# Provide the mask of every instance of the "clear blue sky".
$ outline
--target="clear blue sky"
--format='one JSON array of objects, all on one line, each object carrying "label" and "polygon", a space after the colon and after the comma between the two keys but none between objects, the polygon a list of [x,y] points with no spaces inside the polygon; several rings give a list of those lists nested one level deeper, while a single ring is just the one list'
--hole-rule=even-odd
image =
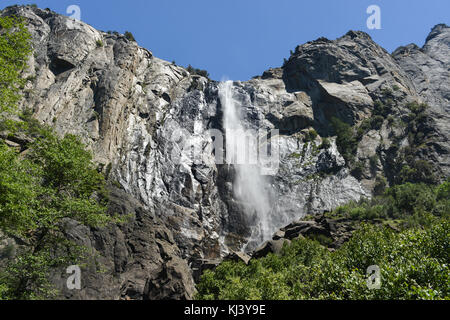
[{"label": "clear blue sky", "polygon": [[[149,49],[158,57],[185,66],[189,64],[198,68],[207,69],[213,79],[218,80],[225,76],[234,80],[246,80],[263,72],[270,67],[278,67],[294,48],[298,45],[322,36],[333,39],[341,36],[350,30],[361,30],[369,33],[373,39],[390,52],[399,46],[413,43],[422,46],[431,28],[438,23],[450,24],[450,0],[444,0],[305,0],[130,0],[126,1],[106,0],[44,0],[22,1],[0,0],[0,8],[15,4],[35,3],[42,8],[48,7],[59,13],[66,14],[66,7],[75,4],[81,8],[81,20],[103,31],[112,30],[122,32],[128,30],[132,32],[140,45]],[[370,4],[380,5],[382,30],[368,30],[366,24],[367,17],[366,10]]]}]

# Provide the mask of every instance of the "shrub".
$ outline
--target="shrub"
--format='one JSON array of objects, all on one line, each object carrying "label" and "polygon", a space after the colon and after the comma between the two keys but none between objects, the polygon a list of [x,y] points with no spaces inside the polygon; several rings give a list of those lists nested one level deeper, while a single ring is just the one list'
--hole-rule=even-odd
[{"label": "shrub", "polygon": [[403,165],[397,176],[396,182],[399,184],[406,183],[406,182],[419,183],[423,182],[424,183],[432,184],[436,183],[437,179],[433,171],[433,165],[429,162],[425,160],[416,160],[412,158],[407,160],[407,164]]},{"label": "shrub", "polygon": [[315,141],[316,137],[317,139],[318,134],[316,130],[314,129],[309,129],[305,134],[305,141],[308,142]]},{"label": "shrub", "polygon": [[381,91],[382,95],[386,97],[392,96],[392,90],[389,88],[383,88]]},{"label": "shrub", "polygon": [[390,114],[387,118],[387,120],[390,125],[394,123],[395,120],[393,116],[391,115]]},{"label": "shrub", "polygon": [[21,78],[21,72],[27,68],[27,61],[32,49],[30,41],[31,37],[22,18],[10,16],[0,17],[0,106],[0,114],[6,111],[9,112],[14,111],[20,98],[20,91],[26,83],[26,79]]},{"label": "shrub", "polygon": [[[381,101],[377,100],[374,104],[374,108],[373,115],[376,116],[382,116],[382,118],[388,114],[389,113],[389,109],[388,105],[392,105],[390,103],[390,101],[386,102],[389,104],[387,105],[383,104]],[[393,100],[392,103],[393,105]]]},{"label": "shrub", "polygon": [[381,195],[383,194],[385,190],[387,185],[387,181],[385,177],[381,176],[378,175],[375,180],[374,193],[374,195]]},{"label": "shrub", "polygon": [[428,105],[423,103],[413,102],[407,104],[407,108],[413,113],[416,115],[417,115],[427,110],[428,109]]},{"label": "shrub", "polygon": [[126,39],[128,39],[130,41],[136,42],[136,40],[134,36],[131,32],[127,31],[125,31],[124,35]]},{"label": "shrub", "polygon": [[190,65],[188,65],[188,67],[186,69],[190,74],[197,75],[207,78],[209,78],[209,73],[205,70],[194,68]]},{"label": "shrub", "polygon": [[69,218],[89,226],[102,226],[110,222],[119,221],[106,214],[107,200],[103,175],[98,173],[92,161],[92,157],[78,137],[67,135],[63,138],[59,138],[49,130],[42,130],[39,137],[30,145],[30,153],[23,159],[15,151],[0,142],[0,213],[0,229],[4,232],[19,238],[26,244],[15,259],[8,261],[7,267],[0,271],[0,284],[5,288],[0,299],[22,299],[49,298],[54,292],[48,280],[48,274],[52,269],[70,262],[72,264],[83,257],[83,248],[79,247],[64,237],[64,220]]},{"label": "shrub", "polygon": [[353,161],[354,155],[356,152],[357,146],[357,142],[353,135],[352,127],[348,124],[342,121],[334,117],[331,119],[331,123],[333,126],[337,136],[336,143],[339,151],[349,165]]},{"label": "shrub", "polygon": [[377,116],[372,117],[371,122],[371,128],[375,130],[377,130],[381,129],[382,125],[384,121],[384,120],[383,116],[379,115],[375,115]]},{"label": "shrub", "polygon": [[320,146],[320,149],[329,149],[331,147],[331,143],[329,139],[328,138],[324,138],[323,137],[322,142]]},{"label": "shrub", "polygon": [[351,169],[351,174],[356,178],[360,180],[363,176],[363,175],[365,168],[364,162],[360,161],[357,161],[353,166],[352,171]]},{"label": "shrub", "polygon": [[[424,229],[415,228],[396,233],[389,229],[366,224],[356,231],[350,241],[335,252],[330,253],[317,242],[307,239],[294,240],[291,245],[283,249],[281,256],[270,254],[264,258],[252,259],[249,265],[227,261],[218,266],[215,271],[209,270],[202,275],[198,288],[197,299],[264,299],[268,300],[287,299],[422,299],[450,299],[448,283],[450,279],[448,261],[449,231],[449,222],[439,220]],[[368,290],[366,283],[366,269],[372,265],[379,265],[382,281],[380,290]]]},{"label": "shrub", "polygon": [[378,157],[375,153],[375,155],[373,155],[369,157],[369,161],[370,167],[372,172],[376,171],[378,164]]}]

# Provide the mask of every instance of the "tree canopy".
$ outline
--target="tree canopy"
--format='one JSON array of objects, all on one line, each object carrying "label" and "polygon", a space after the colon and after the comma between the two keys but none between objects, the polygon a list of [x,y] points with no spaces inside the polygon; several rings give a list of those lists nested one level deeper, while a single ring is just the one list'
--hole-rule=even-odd
[{"label": "tree canopy", "polygon": [[23,19],[12,16],[0,17],[0,113],[14,110],[20,98],[20,90],[24,85],[26,80],[21,77],[21,73],[27,66],[28,57],[32,51],[31,41],[30,43],[31,36],[26,27]]}]

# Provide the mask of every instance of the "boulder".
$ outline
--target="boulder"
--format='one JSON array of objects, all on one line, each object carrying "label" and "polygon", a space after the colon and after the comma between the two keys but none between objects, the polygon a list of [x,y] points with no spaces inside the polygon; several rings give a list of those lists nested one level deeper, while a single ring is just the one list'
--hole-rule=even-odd
[{"label": "boulder", "polygon": [[192,277],[191,271],[185,260],[175,257],[172,259],[164,263],[158,272],[148,279],[145,285],[143,296],[144,300],[191,300],[195,293],[195,286]]},{"label": "boulder", "polygon": [[224,258],[224,260],[231,260],[237,262],[242,262],[247,265],[249,262],[251,258],[249,255],[243,252],[234,252],[234,251]]},{"label": "boulder", "polygon": [[[51,11],[27,6],[10,6],[1,11],[1,15],[15,14],[24,18],[31,33],[34,51],[23,76],[30,79],[20,107],[32,109],[34,118],[43,124],[51,125],[60,136],[69,133],[80,136],[92,152],[95,162],[107,169],[111,199],[110,212],[134,216],[127,223],[103,229],[89,229],[68,221],[68,237],[92,249],[107,272],[101,273],[94,267],[83,270],[83,288],[78,292],[64,292],[64,274],[54,281],[66,299],[151,299],[158,298],[185,299],[193,297],[193,274],[215,265],[227,252],[240,250],[248,241],[259,222],[235,196],[235,172],[233,166],[216,163],[212,152],[203,152],[200,165],[190,156],[193,150],[211,150],[212,138],[208,129],[222,130],[223,107],[219,95],[219,83],[191,74],[181,67],[157,58],[122,35],[101,32],[84,23]],[[444,24],[434,27],[424,47],[410,46],[401,48],[391,55],[373,41],[367,33],[352,31],[333,41],[323,38],[300,45],[282,67],[269,70],[260,77],[233,84],[233,96],[242,112],[242,127],[279,130],[279,168],[267,177],[272,187],[269,217],[272,225],[289,225],[274,235],[272,240],[259,247],[254,256],[263,256],[270,252],[278,252],[285,241],[304,236],[322,234],[333,238],[335,247],[341,245],[351,232],[342,222],[318,221],[290,222],[305,214],[316,215],[351,201],[371,196],[370,189],[352,175],[337,147],[330,121],[334,116],[352,125],[372,116],[374,101],[386,99],[385,92],[397,87],[388,97],[394,101],[393,113],[399,119],[406,119],[410,111],[403,106],[409,101],[422,100],[430,105],[426,146],[431,148],[421,156],[437,165],[441,177],[446,177],[450,171],[449,71],[448,66],[450,28]],[[403,131],[383,125],[382,129],[364,133],[357,154],[360,161],[367,162],[369,156],[380,153],[380,171],[387,174],[389,168],[383,167],[389,156],[384,149],[392,143],[391,134],[406,141]],[[19,134],[13,137],[0,133],[1,137],[23,146],[32,140]],[[320,137],[329,137],[330,147],[325,150],[319,148]],[[236,255],[236,259],[246,261],[248,257]],[[211,256],[210,261],[193,262]]]},{"label": "boulder", "polygon": [[252,257],[253,258],[259,258],[267,256],[269,253],[280,254],[285,243],[288,245],[290,244],[290,240],[286,239],[281,239],[277,240],[273,240],[264,242],[264,243],[253,252]]}]

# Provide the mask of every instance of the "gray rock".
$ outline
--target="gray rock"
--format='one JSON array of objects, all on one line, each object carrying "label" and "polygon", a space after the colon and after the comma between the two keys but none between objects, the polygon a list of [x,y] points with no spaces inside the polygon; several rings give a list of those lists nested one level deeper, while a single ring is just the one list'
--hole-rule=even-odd
[{"label": "gray rock", "polygon": [[289,245],[290,241],[287,239],[280,239],[278,240],[272,240],[264,242],[263,244],[252,253],[252,258],[260,258],[264,257],[270,253],[279,254],[281,253],[284,245]]},{"label": "gray rock", "polygon": [[450,27],[444,24],[439,24],[434,27],[427,38],[424,46],[420,48],[413,44],[401,47],[393,52],[393,56],[399,65],[409,76],[413,81],[415,89],[420,96],[421,100],[430,106],[429,112],[434,122],[433,127],[436,135],[432,144],[433,154],[428,156],[430,159],[434,159],[447,177],[450,172],[450,144],[448,138],[450,134]]},{"label": "gray rock", "polygon": [[249,262],[251,258],[249,255],[243,252],[232,252],[232,253],[225,257],[224,260],[231,260],[237,262],[242,262],[247,265]]},{"label": "gray rock", "polygon": [[[213,143],[208,129],[222,129],[222,108],[218,95],[218,83],[189,73],[183,68],[157,58],[149,51],[128,40],[122,35],[101,32],[82,22],[76,22],[50,11],[35,8],[14,6],[1,11],[0,15],[15,14],[23,16],[32,35],[35,54],[30,57],[30,67],[24,76],[32,78],[25,88],[22,107],[31,107],[39,122],[53,126],[58,134],[74,133],[80,136],[94,154],[94,160],[105,168],[111,168],[108,178],[111,191],[111,212],[135,214],[127,224],[102,230],[91,230],[68,221],[67,236],[97,253],[96,262],[103,268],[92,266],[83,271],[83,288],[79,293],[64,290],[65,275],[62,271],[53,278],[63,297],[73,299],[190,299],[194,293],[193,278],[207,261],[218,262],[231,251],[242,251],[258,222],[244,212],[244,204],[233,199],[234,166],[216,164],[212,152],[205,152],[200,162],[192,159],[190,145],[199,150],[209,150]],[[399,49],[391,56],[365,33],[352,31],[333,41],[322,38],[299,46],[283,67],[271,69],[248,81],[234,83],[234,98],[239,101],[246,129],[280,129],[280,170],[266,177],[272,186],[270,224],[272,233],[307,214],[321,214],[347,202],[370,196],[375,176],[365,173],[363,182],[353,177],[337,147],[331,120],[336,117],[352,125],[373,117],[374,101],[385,98],[383,92],[396,86],[392,114],[399,119],[407,117],[406,102],[418,100],[427,101],[431,107],[427,145],[431,151],[422,156],[436,164],[443,178],[448,174],[449,156],[448,26],[441,25],[434,28],[422,50],[412,45]],[[392,135],[396,135],[407,145],[406,133],[384,121],[381,128],[364,134],[357,148],[357,159],[366,164],[375,153],[380,155],[377,173],[387,173],[388,148],[393,144]],[[274,240],[261,247],[261,253],[278,251],[283,240],[301,236],[302,232],[334,234],[340,231],[317,222],[294,224],[274,236]],[[329,137],[330,147],[319,149],[320,141]],[[306,137],[313,128],[320,134],[315,140]],[[26,145],[26,137],[19,138],[14,143]],[[267,239],[256,239],[255,248]]]},{"label": "gray rock", "polygon": [[176,258],[164,263],[159,272],[158,272],[151,278],[147,282],[144,291],[144,299],[149,300],[191,300],[196,291],[192,279],[191,271],[185,261],[179,258]]}]

